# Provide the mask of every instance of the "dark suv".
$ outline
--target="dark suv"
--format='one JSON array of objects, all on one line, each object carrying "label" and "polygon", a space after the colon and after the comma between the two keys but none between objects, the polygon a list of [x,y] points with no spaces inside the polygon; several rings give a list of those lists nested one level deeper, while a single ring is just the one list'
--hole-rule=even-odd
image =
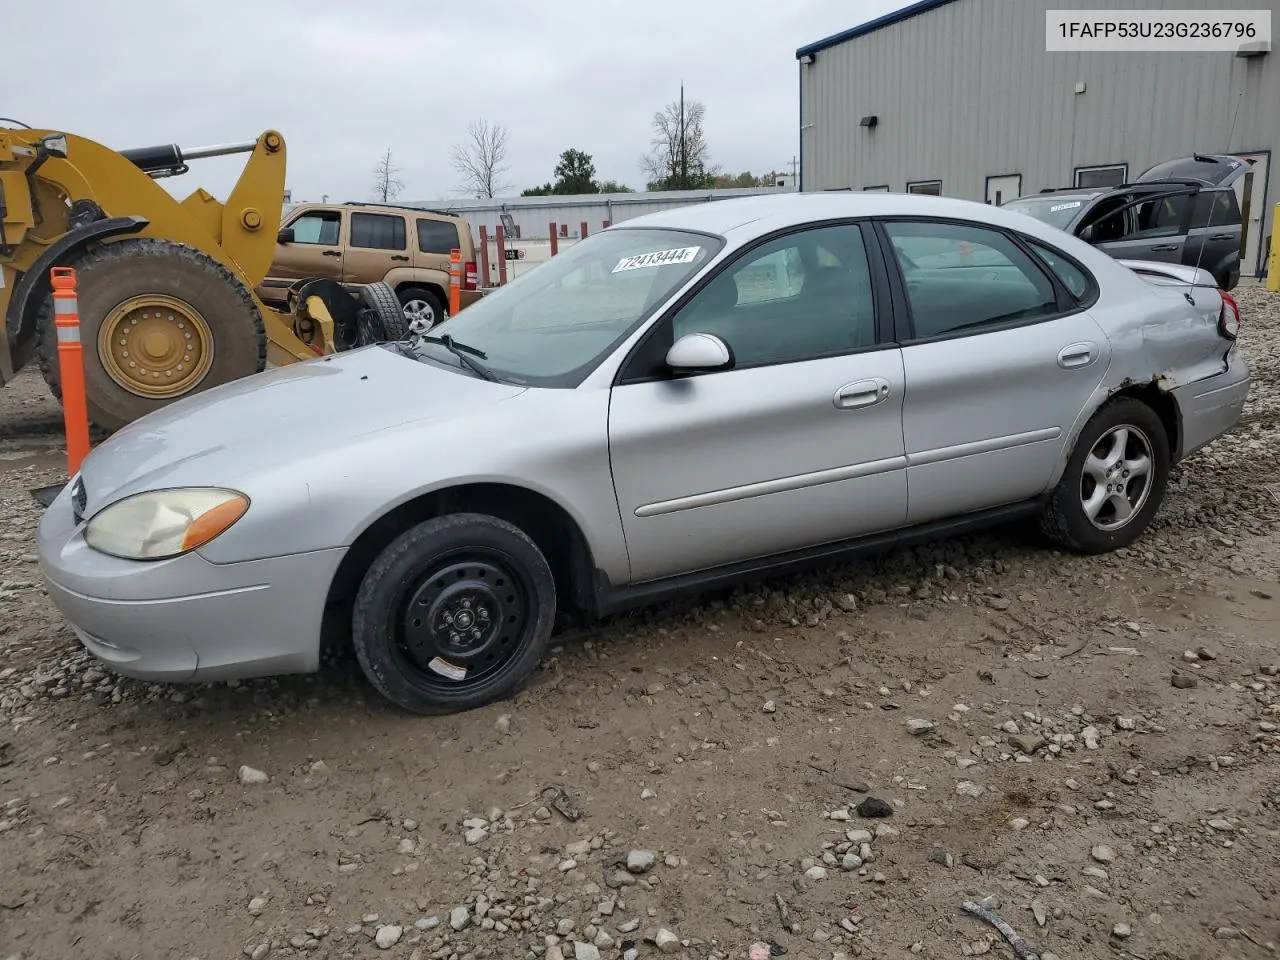
[{"label": "dark suv", "polygon": [[1199,266],[1209,271],[1223,290],[1233,289],[1239,281],[1242,220],[1238,199],[1232,185],[1249,167],[1236,157],[1197,155],[1156,164],[1134,182],[1111,187],[1049,190],[1002,205],[1077,235],[1118,259],[1151,260]]}]

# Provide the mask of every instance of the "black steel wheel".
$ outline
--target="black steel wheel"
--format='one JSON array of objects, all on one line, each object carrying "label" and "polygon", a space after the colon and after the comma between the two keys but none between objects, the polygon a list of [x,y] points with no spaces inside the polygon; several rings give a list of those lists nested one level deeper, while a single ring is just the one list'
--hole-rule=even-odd
[{"label": "black steel wheel", "polygon": [[534,542],[516,527],[497,518],[478,514],[457,514],[426,521],[397,538],[374,560],[358,591],[353,617],[353,639],[358,659],[368,679],[384,696],[406,709],[421,713],[447,713],[475,708],[507,696],[534,670],[552,630],[555,610],[555,583],[549,566]]}]

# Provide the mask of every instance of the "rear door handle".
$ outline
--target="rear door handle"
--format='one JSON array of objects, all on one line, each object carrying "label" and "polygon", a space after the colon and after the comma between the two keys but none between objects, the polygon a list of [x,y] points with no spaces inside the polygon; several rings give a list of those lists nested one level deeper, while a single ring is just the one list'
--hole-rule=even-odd
[{"label": "rear door handle", "polygon": [[1096,344],[1089,342],[1080,342],[1065,347],[1058,353],[1057,362],[1062,369],[1073,369],[1088,366],[1096,359],[1098,354]]},{"label": "rear door handle", "polygon": [[1150,250],[1153,252],[1175,251],[1179,248],[1177,244],[1162,244],[1150,246]]},{"label": "rear door handle", "polygon": [[401,255],[394,255],[389,258],[393,261],[407,262],[411,259],[407,256]]},{"label": "rear door handle", "polygon": [[337,257],[341,257],[342,255],[341,251],[330,250],[326,250],[321,253],[325,256]]},{"label": "rear door handle", "polygon": [[882,378],[871,378],[847,384],[838,389],[833,397],[834,405],[839,409],[860,409],[875,405],[888,398],[891,392],[891,386],[888,381]]},{"label": "rear door handle", "polygon": [[1229,240],[1235,238],[1235,234],[1229,233],[1225,233],[1221,234],[1216,234],[1209,237],[1210,240]]}]

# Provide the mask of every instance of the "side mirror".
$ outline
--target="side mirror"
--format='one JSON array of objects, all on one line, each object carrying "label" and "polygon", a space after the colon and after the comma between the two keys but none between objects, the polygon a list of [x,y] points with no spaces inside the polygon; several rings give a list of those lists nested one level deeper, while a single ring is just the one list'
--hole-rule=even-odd
[{"label": "side mirror", "polygon": [[286,227],[279,231],[277,237],[277,242],[281,244],[286,244],[294,242],[295,238],[295,233],[294,229],[290,227]]},{"label": "side mirror", "polygon": [[717,335],[703,333],[692,333],[682,337],[673,344],[666,356],[666,364],[675,373],[690,373],[732,369],[735,363],[734,355],[729,345]]}]

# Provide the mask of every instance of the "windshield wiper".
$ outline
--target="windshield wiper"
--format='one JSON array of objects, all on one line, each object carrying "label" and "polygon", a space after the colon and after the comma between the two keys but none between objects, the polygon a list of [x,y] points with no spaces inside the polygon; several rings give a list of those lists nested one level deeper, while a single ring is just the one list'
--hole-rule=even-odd
[{"label": "windshield wiper", "polygon": [[424,336],[420,338],[425,342],[439,344],[443,346],[458,358],[460,362],[485,380],[493,382],[501,382],[499,377],[478,360],[487,359],[486,353],[473,347],[456,342],[449,333],[438,336]]}]

